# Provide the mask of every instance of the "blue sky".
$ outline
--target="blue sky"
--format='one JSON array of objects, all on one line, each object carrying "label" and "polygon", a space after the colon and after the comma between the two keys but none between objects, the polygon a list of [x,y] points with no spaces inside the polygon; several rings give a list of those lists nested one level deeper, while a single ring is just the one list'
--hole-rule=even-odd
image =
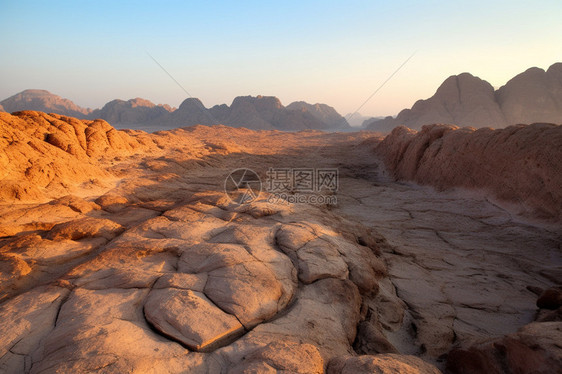
[{"label": "blue sky", "polygon": [[453,2],[431,1],[306,1],[302,2],[226,1],[207,2],[179,1],[146,2],[140,1],[0,1],[0,100],[28,88],[46,89],[86,107],[99,107],[109,100],[142,97],[157,103],[167,103],[177,107],[187,96],[146,53],[148,52],[194,96],[200,98],[206,106],[230,102],[238,95],[275,95],[286,105],[295,100],[327,103],[343,114],[354,111],[415,51],[414,56],[360,112],[370,115],[392,115],[419,99],[431,96],[442,81],[451,75],[469,71],[499,88],[510,78],[532,66],[545,68],[562,59],[562,1],[467,1]]}]

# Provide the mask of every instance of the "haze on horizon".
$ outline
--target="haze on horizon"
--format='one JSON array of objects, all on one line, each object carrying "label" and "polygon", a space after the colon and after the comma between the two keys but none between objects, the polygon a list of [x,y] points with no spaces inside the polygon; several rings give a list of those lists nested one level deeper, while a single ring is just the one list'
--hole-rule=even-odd
[{"label": "haze on horizon", "polygon": [[546,68],[561,59],[562,3],[552,0],[537,4],[521,1],[467,1],[446,3],[431,1],[420,4],[416,2],[351,1],[344,4],[334,1],[288,2],[273,4],[251,1],[241,4],[222,1],[211,4],[200,4],[172,1],[156,6],[149,2],[3,1],[0,7],[0,29],[3,37],[0,41],[0,100],[28,88],[45,89],[67,98],[84,107],[96,108],[113,99],[145,98],[155,102],[178,106],[187,96],[149,57],[148,52],[193,96],[201,99],[207,107],[223,103],[230,104],[234,97],[242,95],[276,95],[285,105],[300,100],[334,106],[342,115],[354,111],[415,51],[415,55],[359,112],[369,115],[394,115],[403,108],[410,107],[417,99],[430,97],[442,81],[449,76],[467,71],[499,87],[512,77],[532,66]]}]

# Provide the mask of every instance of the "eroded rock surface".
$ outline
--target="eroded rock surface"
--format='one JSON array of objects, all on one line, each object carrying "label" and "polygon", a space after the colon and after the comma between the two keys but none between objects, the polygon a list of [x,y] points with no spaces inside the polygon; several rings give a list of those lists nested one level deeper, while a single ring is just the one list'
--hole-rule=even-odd
[{"label": "eroded rock surface", "polygon": [[[373,163],[373,146],[381,140],[368,133],[342,134],[258,132],[217,126],[212,128],[194,127],[149,135],[138,132],[116,133],[115,139],[126,139],[131,148],[112,148],[108,133],[91,134],[89,141],[104,144],[105,152],[87,154],[88,145],[74,155],[59,149],[70,141],[45,143],[36,152],[46,158],[56,148],[73,158],[67,161],[92,166],[106,173],[111,183],[93,188],[43,184],[39,203],[27,194],[0,206],[0,332],[0,371],[11,373],[90,372],[226,373],[281,372],[312,373],[389,372],[435,373],[478,355],[488,366],[497,364],[519,367],[515,359],[521,352],[544,365],[552,365],[558,358],[559,295],[556,286],[561,264],[559,232],[548,226],[530,225],[484,199],[392,181]],[[239,206],[224,192],[224,181],[232,169],[249,167],[264,178],[269,167],[308,168],[339,168],[338,205],[289,204],[271,200],[265,190],[257,200]],[[8,131],[40,133],[75,121],[26,111],[8,119],[29,127]],[[6,174],[23,178],[24,159],[17,158]],[[86,131],[94,123],[76,123],[76,128]],[[495,339],[497,344],[490,346],[484,340]],[[83,133],[75,131],[77,145]],[[8,146],[1,155],[14,151]],[[504,351],[506,359],[496,360]]]},{"label": "eroded rock surface", "polygon": [[518,204],[521,213],[534,217],[562,220],[562,177],[560,160],[562,159],[562,126],[547,124],[526,125],[513,126],[503,129],[481,129],[477,130],[447,125],[437,125],[425,126],[418,132],[402,127],[397,128],[377,146],[376,152],[382,157],[386,166],[395,178],[415,181],[419,183],[433,186],[440,190],[458,187],[486,190],[486,194],[498,200]]}]

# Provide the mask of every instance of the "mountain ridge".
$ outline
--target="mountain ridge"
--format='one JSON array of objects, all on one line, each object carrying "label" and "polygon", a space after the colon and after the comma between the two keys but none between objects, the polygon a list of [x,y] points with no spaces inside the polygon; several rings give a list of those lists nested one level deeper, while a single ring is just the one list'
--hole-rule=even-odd
[{"label": "mountain ridge", "polygon": [[425,125],[441,123],[479,128],[483,127],[502,128],[512,125],[541,122],[562,124],[562,63],[555,63],[546,70],[535,67],[530,68],[512,78],[503,86],[496,90],[486,81],[469,73],[464,73],[448,77],[430,98],[416,101],[411,108],[401,110],[396,117],[389,117],[379,120],[368,120],[363,123],[363,127],[373,130],[388,132],[399,125],[403,125],[412,129],[419,130]]},{"label": "mountain ridge", "polygon": [[230,105],[220,104],[207,109],[199,98],[186,98],[177,109],[165,104],[155,104],[146,99],[138,98],[126,100],[116,99],[110,101],[100,108],[92,110],[80,107],[70,100],[44,90],[29,89],[23,91],[0,102],[0,111],[14,112],[30,110],[52,113],[89,120],[102,119],[114,125],[149,126],[154,129],[164,129],[189,126],[198,124],[207,125],[223,124],[228,126],[255,129],[283,130],[288,131],[312,129],[327,130],[350,129],[349,123],[334,108],[324,104],[310,104],[303,102],[294,102],[285,107],[278,98],[273,96],[237,96]]}]

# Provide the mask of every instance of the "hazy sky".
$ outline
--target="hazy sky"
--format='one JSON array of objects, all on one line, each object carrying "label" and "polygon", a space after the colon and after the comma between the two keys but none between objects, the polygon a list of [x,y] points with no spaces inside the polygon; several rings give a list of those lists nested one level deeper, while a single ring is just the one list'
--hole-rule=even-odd
[{"label": "hazy sky", "polygon": [[355,111],[413,52],[417,53],[360,112],[370,115],[396,114],[400,109],[411,106],[416,99],[430,97],[447,76],[468,71],[499,88],[510,78],[532,66],[545,68],[562,59],[562,1],[349,1],[217,1],[213,2],[171,1],[0,1],[0,100],[28,88],[46,89],[86,107],[99,107],[109,100],[142,97],[157,103],[167,103],[177,107],[187,96],[146,53],[148,52],[180,82],[190,94],[201,99],[207,107],[221,103],[230,104],[236,95],[275,95],[286,105],[295,100],[326,103],[333,106],[342,114]]}]

